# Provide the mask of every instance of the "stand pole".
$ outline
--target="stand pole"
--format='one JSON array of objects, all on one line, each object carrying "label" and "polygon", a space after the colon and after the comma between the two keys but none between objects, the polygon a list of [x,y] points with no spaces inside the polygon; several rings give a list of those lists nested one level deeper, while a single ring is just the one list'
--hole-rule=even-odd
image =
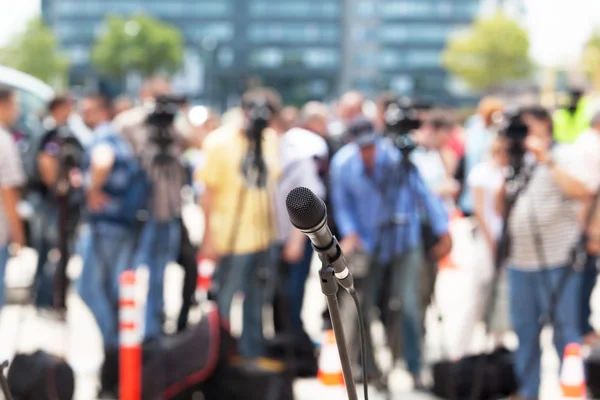
[{"label": "stand pole", "polygon": [[334,275],[333,269],[322,260],[322,267],[319,272],[322,292],[326,297],[332,325],[342,367],[342,371],[349,400],[358,400],[356,389],[346,342],[344,332],[337,294],[338,288],[338,284]]},{"label": "stand pole", "polygon": [[4,361],[0,366],[0,384],[2,392],[5,398],[5,400],[13,400],[13,398],[10,392],[10,390],[6,376],[4,375],[5,371],[8,367],[9,364],[8,361]]}]

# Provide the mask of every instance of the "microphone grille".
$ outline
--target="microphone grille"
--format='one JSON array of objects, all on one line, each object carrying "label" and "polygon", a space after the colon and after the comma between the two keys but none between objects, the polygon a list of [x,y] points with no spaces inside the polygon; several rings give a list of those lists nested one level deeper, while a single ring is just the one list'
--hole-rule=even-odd
[{"label": "microphone grille", "polygon": [[305,187],[296,187],[289,192],[286,198],[286,206],[289,216],[290,222],[296,227],[300,229],[309,229],[316,226],[326,218],[327,211],[324,202],[309,189]]}]

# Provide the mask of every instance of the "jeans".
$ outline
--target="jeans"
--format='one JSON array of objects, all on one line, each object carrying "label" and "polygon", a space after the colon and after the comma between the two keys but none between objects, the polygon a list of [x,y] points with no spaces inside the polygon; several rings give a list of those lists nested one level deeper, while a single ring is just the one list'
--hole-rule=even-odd
[{"label": "jeans", "polygon": [[310,270],[312,260],[313,250],[311,242],[307,239],[303,259],[296,263],[288,266],[288,274],[285,289],[287,299],[289,307],[290,319],[292,328],[296,331],[303,331],[303,323],[301,318],[301,314],[305,290],[305,286]]},{"label": "jeans", "polygon": [[175,219],[168,222],[161,222],[151,219],[144,223],[139,238],[135,261],[135,266],[146,265],[149,271],[149,282],[146,309],[144,340],[151,340],[155,339],[162,334],[164,303],[164,276],[167,263],[177,260],[179,254],[181,233],[180,219]]},{"label": "jeans", "polygon": [[38,255],[38,259],[34,284],[35,290],[35,303],[37,308],[47,308],[52,307],[53,301],[53,282],[56,269],[56,263],[49,262],[48,255],[49,251],[58,247],[58,212],[55,204],[47,200],[39,200],[39,208],[36,212],[31,221],[31,234],[32,246],[36,251]]},{"label": "jeans", "polygon": [[103,338],[105,349],[117,348],[119,343],[118,321],[119,299],[119,276],[124,271],[133,268],[133,253],[135,246],[135,236],[133,230],[120,226],[107,223],[96,223],[92,225],[82,226],[78,245],[83,261],[83,268],[78,283],[78,291],[82,299],[90,309],[97,322]]},{"label": "jeans", "polygon": [[[551,292],[555,292],[564,276],[567,266],[545,270],[524,271],[512,268],[507,269],[508,275],[510,310],[513,327],[519,341],[519,346],[515,353],[515,372],[520,385],[519,394],[526,399],[537,399],[539,394],[541,353],[539,338],[540,320],[549,310]],[[553,321],[554,335],[554,344],[560,358],[562,359],[566,345],[570,343],[581,343],[579,303],[580,299],[579,292],[581,285],[581,273],[572,271],[556,304]]]},{"label": "jeans", "polygon": [[263,356],[265,352],[262,312],[263,305],[266,300],[264,293],[264,280],[261,280],[260,269],[265,268],[273,269],[275,265],[274,252],[271,248],[263,251],[248,254],[234,255],[228,255],[221,258],[214,277],[218,285],[217,300],[218,308],[222,317],[229,321],[233,297],[238,292],[244,292],[243,315],[243,331],[239,343],[239,351],[241,356],[250,358]]},{"label": "jeans", "polygon": [[[366,320],[366,327],[370,326],[370,316],[377,303],[381,288],[384,284],[385,271],[387,267],[391,268],[390,281],[391,289],[390,302],[389,306],[392,312],[396,312],[402,328],[398,333],[400,339],[403,343],[405,358],[409,372],[414,375],[418,375],[421,370],[421,339],[422,335],[421,314],[420,277],[420,270],[423,263],[423,252],[420,247],[408,251],[402,255],[394,259],[391,265],[379,264],[372,264],[369,275],[367,277],[365,299],[363,303],[364,313]],[[371,347],[367,352],[369,370],[373,370],[376,364],[371,340],[369,340]],[[367,334],[370,329],[366,329]]]},{"label": "jeans", "polygon": [[591,309],[591,296],[596,283],[597,271],[596,264],[599,259],[595,256],[587,255],[586,263],[582,272],[581,301],[581,328],[583,336],[595,332],[594,328],[590,325]]}]

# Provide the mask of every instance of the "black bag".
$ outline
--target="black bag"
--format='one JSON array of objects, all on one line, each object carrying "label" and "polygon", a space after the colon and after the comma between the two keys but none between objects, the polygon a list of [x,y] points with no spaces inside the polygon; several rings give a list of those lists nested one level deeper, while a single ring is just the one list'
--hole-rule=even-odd
[{"label": "black bag", "polygon": [[10,367],[7,378],[10,390],[15,400],[69,400],[73,399],[75,387],[75,378],[72,368],[62,359],[49,354],[43,351],[37,351],[32,354],[17,354],[14,358]]},{"label": "black bag", "polygon": [[[294,400],[293,387],[293,383],[291,377],[286,373],[284,364],[277,362],[272,362],[267,365],[258,365],[254,364],[248,365],[235,364],[231,365],[223,364],[215,373],[204,385],[202,391],[205,400],[246,400],[250,398],[264,400]],[[193,398],[190,395],[187,399]]]},{"label": "black bag", "polygon": [[587,359],[585,364],[586,368],[586,373],[588,389],[588,394],[589,398],[600,398],[600,347],[596,347],[592,349],[591,353]]},{"label": "black bag", "polygon": [[153,400],[164,399],[184,399],[189,400],[188,391],[201,388],[203,383],[213,375],[218,365],[223,364],[235,353],[235,342],[229,333],[227,326],[221,323],[216,306],[196,325],[186,330],[171,336],[167,336],[158,341],[145,345],[143,351],[143,366],[142,387],[143,399]]},{"label": "black bag", "polygon": [[[478,385],[480,388],[479,395],[475,398],[479,400],[491,400],[504,398],[517,392],[518,386],[513,367],[513,353],[506,349],[500,349],[488,354],[466,357],[456,362],[443,361],[433,365],[433,393],[442,398],[456,400],[473,400],[473,391]],[[476,377],[480,377],[480,382],[473,382]]]}]

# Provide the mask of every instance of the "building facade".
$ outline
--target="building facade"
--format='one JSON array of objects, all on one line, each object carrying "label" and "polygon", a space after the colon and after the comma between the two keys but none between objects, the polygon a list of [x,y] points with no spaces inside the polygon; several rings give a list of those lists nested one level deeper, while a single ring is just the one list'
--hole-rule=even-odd
[{"label": "building facade", "polygon": [[217,99],[219,104],[229,105],[249,84],[259,83],[277,88],[287,102],[298,103],[311,99],[327,100],[345,90],[355,88],[371,94],[391,89],[401,93],[452,101],[461,94],[441,66],[441,51],[452,32],[468,26],[479,11],[479,0],[185,0],[42,0],[42,10],[45,21],[53,28],[72,65],[72,84],[86,87],[96,81],[90,63],[90,47],[102,32],[104,18],[109,14],[132,15],[140,12],[151,15],[174,25],[181,30],[186,42],[185,67],[175,81],[176,85],[193,97]]}]

